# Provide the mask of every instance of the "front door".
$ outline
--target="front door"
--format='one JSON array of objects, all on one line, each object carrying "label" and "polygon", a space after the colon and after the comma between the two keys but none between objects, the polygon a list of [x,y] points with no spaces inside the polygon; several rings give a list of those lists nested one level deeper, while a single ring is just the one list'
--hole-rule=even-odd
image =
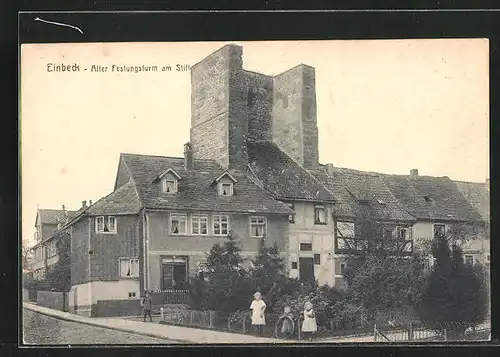
[{"label": "front door", "polygon": [[314,273],[314,259],[312,258],[299,258],[299,276],[301,281],[313,281],[315,280]]},{"label": "front door", "polygon": [[162,265],[161,284],[162,290],[179,289],[184,289],[186,285],[187,281],[187,259],[183,258],[167,258],[162,260]]}]

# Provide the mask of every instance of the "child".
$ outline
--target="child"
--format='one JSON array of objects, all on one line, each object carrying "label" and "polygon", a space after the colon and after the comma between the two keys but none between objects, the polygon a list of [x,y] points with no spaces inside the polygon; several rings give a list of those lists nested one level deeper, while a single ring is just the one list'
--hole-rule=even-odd
[{"label": "child", "polygon": [[149,291],[146,290],[145,292],[145,296],[141,301],[141,305],[143,308],[144,322],[146,322],[146,318],[148,315],[151,323],[152,321],[151,309],[152,307],[152,299],[151,299]]},{"label": "child", "polygon": [[252,325],[257,328],[260,336],[262,336],[263,328],[265,324],[265,318],[264,313],[266,308],[266,304],[261,298],[260,292],[256,292],[254,295],[254,299],[251,304],[250,308],[252,311]]},{"label": "child", "polygon": [[310,335],[309,340],[310,341],[312,341],[313,336],[316,331],[317,331],[317,327],[315,315],[313,308],[313,306],[311,302],[306,302],[304,306],[304,320],[302,324],[302,331]]},{"label": "child", "polygon": [[280,319],[283,319],[283,324],[281,328],[281,332],[287,335],[289,335],[293,333],[293,315],[292,315],[290,307],[286,306],[284,309],[284,313],[280,316]]}]

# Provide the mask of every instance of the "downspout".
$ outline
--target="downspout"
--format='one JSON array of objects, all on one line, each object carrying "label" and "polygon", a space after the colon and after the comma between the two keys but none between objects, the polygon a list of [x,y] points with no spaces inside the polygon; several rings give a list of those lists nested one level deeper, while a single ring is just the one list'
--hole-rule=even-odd
[{"label": "downspout", "polygon": [[146,242],[145,248],[147,269],[146,270],[146,275],[147,279],[146,281],[147,285],[147,289],[150,290],[151,283],[150,279],[149,266],[150,268],[149,261],[149,218],[147,212],[148,211],[145,211],[146,225],[146,237],[145,244]]},{"label": "downspout", "polygon": [[88,217],[89,221],[88,222],[88,253],[87,251],[88,257],[88,277],[89,281],[88,292],[88,296],[90,304],[90,315],[92,314],[92,310],[93,298],[92,291],[91,270],[91,241],[92,223],[92,219],[89,215]]},{"label": "downspout", "polygon": [[147,288],[147,263],[146,256],[147,258],[146,249],[146,229],[147,231],[146,214],[144,209],[142,216],[143,234],[142,234],[143,254],[143,289],[146,290]]}]

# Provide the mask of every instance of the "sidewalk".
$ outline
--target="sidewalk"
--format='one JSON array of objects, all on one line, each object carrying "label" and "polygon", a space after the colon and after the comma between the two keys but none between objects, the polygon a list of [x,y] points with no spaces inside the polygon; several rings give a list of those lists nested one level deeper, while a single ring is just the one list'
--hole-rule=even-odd
[{"label": "sidewalk", "polygon": [[23,308],[56,318],[64,320],[126,332],[172,341],[183,344],[240,344],[285,343],[290,341],[285,341],[274,339],[229,333],[218,331],[200,329],[143,322],[120,318],[94,318],[77,315],[40,306],[27,302],[23,302]]}]

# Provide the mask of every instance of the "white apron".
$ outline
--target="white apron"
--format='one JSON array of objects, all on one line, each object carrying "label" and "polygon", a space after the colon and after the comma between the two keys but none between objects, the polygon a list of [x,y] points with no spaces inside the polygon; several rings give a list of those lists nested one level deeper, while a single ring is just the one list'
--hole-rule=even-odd
[{"label": "white apron", "polygon": [[251,304],[250,308],[252,311],[252,325],[265,325],[265,316],[263,311],[262,310],[266,305],[262,299],[260,300],[253,300]]},{"label": "white apron", "polygon": [[302,325],[302,331],[305,332],[315,332],[317,331],[317,327],[316,320],[313,310],[309,310],[305,310],[304,313],[304,319]]}]

